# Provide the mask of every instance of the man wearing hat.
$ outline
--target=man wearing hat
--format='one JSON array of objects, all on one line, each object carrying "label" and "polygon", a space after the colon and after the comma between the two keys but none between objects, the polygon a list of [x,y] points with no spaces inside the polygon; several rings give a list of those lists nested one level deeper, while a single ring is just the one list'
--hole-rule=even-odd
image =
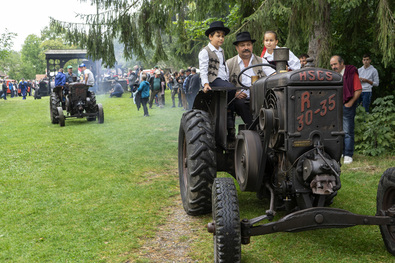
[{"label": "man wearing hat", "polygon": [[[263,57],[263,59],[253,53],[253,43],[257,40],[253,39],[252,40],[249,32],[239,32],[236,37],[236,41],[232,43],[235,45],[238,55],[226,61],[227,66],[229,69],[230,82],[240,89],[236,93],[234,103],[235,112],[243,119],[244,123],[249,127],[252,123],[252,116],[249,105],[246,101],[250,99],[250,91],[241,89],[242,87],[238,82],[237,77],[244,68],[254,65],[264,63],[268,63]],[[262,67],[255,67],[244,72],[241,78],[242,84],[248,87],[252,87],[252,76],[256,76],[259,78],[273,74],[275,70],[267,65]]]},{"label": "man wearing hat", "polygon": [[64,75],[66,75],[66,84],[69,84],[75,82],[77,78],[76,74],[73,73],[73,68],[70,64],[67,68],[68,72]]},{"label": "man wearing hat", "polygon": [[92,87],[93,86],[95,81],[94,78],[93,73],[88,69],[87,69],[85,64],[83,63],[79,65],[79,68],[81,68],[81,70],[84,76],[84,84]]},{"label": "man wearing hat", "polygon": [[155,77],[151,78],[149,81],[151,88],[151,95],[149,101],[149,106],[150,110],[152,108],[153,100],[154,100],[156,95],[157,95],[158,99],[159,107],[163,108],[162,98],[161,94],[164,94],[164,84],[165,82],[163,77],[159,69],[158,69],[153,73],[155,73]]}]

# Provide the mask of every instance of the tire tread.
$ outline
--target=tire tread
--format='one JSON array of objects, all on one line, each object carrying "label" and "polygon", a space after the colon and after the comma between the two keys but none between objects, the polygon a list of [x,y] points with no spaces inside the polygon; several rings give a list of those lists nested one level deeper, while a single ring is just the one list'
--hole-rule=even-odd
[{"label": "tire tread", "polygon": [[[191,110],[184,113],[181,120],[179,142],[179,165],[180,187],[184,210],[190,215],[200,215],[210,213],[212,208],[211,201],[211,192],[212,184],[216,175],[216,158],[214,134],[211,121],[208,113],[200,110]],[[186,161],[188,172],[187,187],[184,186],[184,180],[183,176],[184,170],[183,166]],[[186,145],[186,160],[182,160],[184,145],[184,138]]]}]

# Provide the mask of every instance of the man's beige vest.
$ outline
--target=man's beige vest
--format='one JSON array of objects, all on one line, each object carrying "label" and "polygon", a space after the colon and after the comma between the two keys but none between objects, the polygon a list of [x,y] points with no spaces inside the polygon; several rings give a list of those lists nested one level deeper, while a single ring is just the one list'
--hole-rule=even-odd
[{"label": "man's beige vest", "polygon": [[[208,69],[208,79],[209,83],[213,82],[218,76],[219,64],[220,62],[218,56],[207,46],[203,49],[206,49],[208,53],[209,58]],[[221,51],[224,59],[225,59],[224,52],[223,50]]]},{"label": "man's beige vest", "polygon": [[[238,62],[238,55],[236,55],[236,56],[226,61],[227,66],[229,70],[229,82],[233,84],[238,88],[241,88],[241,85],[238,83],[237,78],[240,72],[240,68]],[[254,67],[253,70],[256,76],[260,77],[258,78],[264,77],[267,75],[263,72],[262,67]],[[251,64],[252,65],[261,64],[263,60],[259,57],[254,54],[252,54],[253,58]]]}]

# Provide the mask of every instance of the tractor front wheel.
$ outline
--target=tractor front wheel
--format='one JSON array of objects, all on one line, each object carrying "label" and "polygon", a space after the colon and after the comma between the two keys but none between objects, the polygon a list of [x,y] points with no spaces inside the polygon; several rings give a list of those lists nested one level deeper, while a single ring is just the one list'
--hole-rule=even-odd
[{"label": "tractor front wheel", "polygon": [[213,185],[212,194],[213,203],[212,214],[215,228],[213,240],[214,242],[214,262],[240,262],[241,258],[241,230],[237,192],[235,185],[232,178],[216,178]]},{"label": "tractor front wheel", "polygon": [[50,116],[52,124],[57,124],[59,123],[58,116],[58,109],[57,109],[60,105],[60,99],[57,95],[56,93],[51,93],[50,98]]},{"label": "tractor front wheel", "polygon": [[102,104],[98,103],[100,104],[97,104],[98,112],[98,123],[104,123],[104,113]]},{"label": "tractor front wheel", "polygon": [[58,112],[58,118],[59,124],[61,127],[65,126],[65,117],[63,112],[63,108],[61,107],[59,107],[57,108]]}]

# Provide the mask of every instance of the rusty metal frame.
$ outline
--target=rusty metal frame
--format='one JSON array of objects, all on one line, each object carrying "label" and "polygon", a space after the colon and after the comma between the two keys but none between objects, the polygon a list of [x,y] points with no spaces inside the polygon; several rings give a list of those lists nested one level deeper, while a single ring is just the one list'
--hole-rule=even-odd
[{"label": "rusty metal frame", "polygon": [[241,240],[242,244],[249,244],[251,236],[265,235],[280,232],[298,232],[318,229],[335,228],[345,228],[360,225],[395,225],[394,211],[387,211],[386,216],[372,216],[355,214],[346,210],[334,208],[320,207],[314,207],[295,212],[288,215],[275,222],[254,226],[254,224],[266,219],[272,219],[272,217],[264,215],[253,219],[243,219],[241,222]]}]

